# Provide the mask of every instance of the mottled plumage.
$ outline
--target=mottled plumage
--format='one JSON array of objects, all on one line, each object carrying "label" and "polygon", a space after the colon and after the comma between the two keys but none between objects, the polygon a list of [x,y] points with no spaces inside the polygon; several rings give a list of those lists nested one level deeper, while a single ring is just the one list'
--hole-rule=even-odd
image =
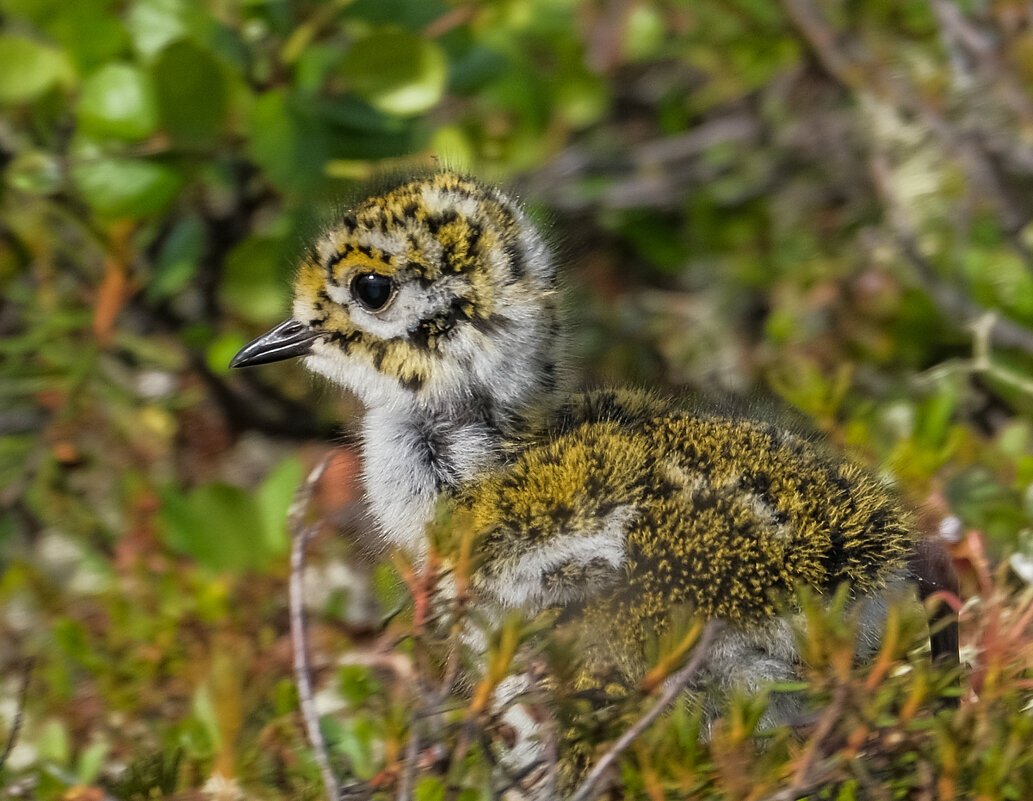
[{"label": "mottled plumage", "polygon": [[[913,522],[886,488],[863,470],[808,439],[768,424],[689,413],[674,402],[631,389],[572,394],[563,389],[557,279],[548,248],[523,211],[499,190],[449,172],[401,184],[360,204],[327,232],[303,261],[296,279],[293,318],[240,351],[235,366],[304,355],[307,366],[357,394],[368,407],[362,431],[366,492],[384,540],[420,556],[426,551],[426,526],[444,500],[467,513],[477,531],[476,601],[488,610],[555,614],[578,635],[586,685],[598,677],[632,687],[648,668],[648,647],[684,609],[731,624],[708,658],[704,679],[722,688],[758,689],[767,681],[793,679],[798,660],[792,627],[778,614],[800,584],[828,594],[845,582],[860,613],[859,657],[868,656],[879,641],[887,596],[900,589],[916,539]],[[771,705],[766,724],[779,723],[794,713],[791,701]],[[514,751],[535,754],[524,742]]]},{"label": "mottled plumage", "polygon": [[847,581],[858,596],[880,593],[905,566],[913,539],[913,525],[887,490],[854,464],[832,457],[800,437],[768,425],[695,416],[644,394],[625,391],[576,396],[567,403],[583,403],[577,423],[567,422],[544,441],[523,449],[511,462],[464,488],[458,502],[473,509],[482,558],[476,585],[505,606],[534,611],[581,601],[597,622],[584,636],[604,658],[626,667],[628,674],[646,670],[641,657],[645,637],[665,626],[671,608],[686,604],[701,614],[752,628],[772,618],[802,583],[828,593]]}]

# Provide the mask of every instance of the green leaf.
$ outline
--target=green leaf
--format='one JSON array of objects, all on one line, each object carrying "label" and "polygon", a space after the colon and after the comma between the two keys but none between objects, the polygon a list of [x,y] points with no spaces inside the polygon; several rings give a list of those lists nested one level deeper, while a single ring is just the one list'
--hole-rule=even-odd
[{"label": "green leaf", "polygon": [[271,556],[278,556],[287,552],[290,544],[286,524],[286,516],[296,490],[303,478],[302,466],[296,458],[288,458],[275,467],[264,480],[255,494],[255,500],[264,523],[263,529],[264,539],[263,545],[265,552]]},{"label": "green leaf", "polygon": [[219,294],[227,307],[243,319],[262,325],[268,324],[283,316],[289,281],[290,265],[284,257],[280,240],[266,236],[251,236],[239,244],[227,257]]},{"label": "green leaf", "polygon": [[62,187],[64,179],[59,161],[53,154],[38,150],[29,150],[18,154],[7,167],[4,173],[7,183],[14,188],[31,194],[44,195],[56,193]]},{"label": "green leaf", "polygon": [[985,467],[977,465],[968,468],[951,479],[945,487],[945,494],[953,510],[970,526],[984,530],[993,539],[1008,540],[1027,522],[1021,507],[1021,498],[1015,491],[1005,486]]},{"label": "green leaf", "polygon": [[[48,14],[39,22],[39,26],[55,43],[59,44],[80,71],[86,73],[120,57],[128,43],[128,37],[116,6],[123,5],[117,0],[75,0],[75,2],[62,1],[54,3]],[[38,8],[42,3],[38,0],[27,0]]]},{"label": "green leaf", "polygon": [[295,488],[301,480],[301,466],[295,459],[288,459],[275,468],[253,496],[239,487],[219,482],[204,485],[185,495],[172,486],[162,492],[161,528],[165,542],[171,548],[189,556],[206,568],[216,571],[241,572],[264,567],[287,551],[288,543],[284,521]]},{"label": "green leaf", "polygon": [[338,691],[353,709],[361,708],[368,699],[383,692],[382,685],[372,674],[369,668],[359,665],[345,665],[340,668],[337,675],[338,685]]},{"label": "green leaf", "polygon": [[340,48],[324,44],[311,44],[299,54],[293,66],[293,84],[298,91],[314,95],[320,91],[328,75],[334,71],[340,58]]},{"label": "green leaf", "polygon": [[178,192],[183,181],[179,172],[171,166],[154,161],[106,156],[101,156],[80,158],[72,169],[73,180],[87,204],[103,217],[112,218],[139,218],[148,216],[162,210]]},{"label": "green leaf", "polygon": [[269,555],[263,547],[262,528],[263,523],[258,504],[242,488],[219,482],[200,486],[186,496],[172,487],[162,492],[161,525],[164,540],[169,547],[194,559],[201,565],[213,571],[243,572],[264,565]]},{"label": "green leaf", "polygon": [[230,371],[229,364],[235,354],[249,341],[237,331],[229,331],[216,337],[208,345],[205,354],[206,362],[210,370],[217,375],[227,375]]},{"label": "green leaf", "polygon": [[179,221],[169,234],[161,248],[155,266],[154,273],[145,290],[148,299],[152,301],[168,298],[182,291],[193,281],[198,269],[198,262],[204,249],[204,226],[198,217],[192,215]]},{"label": "green leaf", "polygon": [[114,137],[132,141],[146,138],[156,130],[158,123],[158,109],[154,85],[148,75],[133,65],[122,63],[112,63],[103,67],[87,79],[83,86],[78,106],[78,117],[81,129],[84,133],[98,137]]},{"label": "green leaf", "polygon": [[470,95],[503,75],[508,65],[506,57],[495,50],[481,45],[476,45],[467,49],[461,55],[451,58],[449,86],[453,94]]},{"label": "green leaf", "polygon": [[367,717],[357,716],[348,720],[340,721],[325,716],[319,720],[325,736],[333,751],[342,754],[348,759],[353,773],[360,779],[368,779],[375,775],[380,767],[377,757],[377,743],[378,731]]},{"label": "green leaf", "polygon": [[67,729],[61,721],[56,719],[49,719],[42,726],[35,738],[36,749],[41,759],[63,767],[68,765],[71,759],[71,746]]},{"label": "green leaf", "polygon": [[[340,160],[352,160],[389,158],[413,152],[423,147],[426,141],[426,126],[417,118],[405,118],[389,115],[373,107],[355,95],[345,95],[327,99],[314,99],[306,106],[325,123],[329,138],[329,156]],[[328,172],[330,166],[323,166]]]},{"label": "green leaf", "polygon": [[624,38],[623,47],[626,57],[632,61],[641,61],[657,55],[661,49],[666,38],[666,24],[660,10],[645,4],[637,4],[629,11],[624,27]]},{"label": "green leaf", "polygon": [[248,142],[253,160],[264,170],[271,181],[282,189],[301,191],[308,189],[322,179],[324,166],[329,157],[329,137],[327,127],[312,116],[310,112],[294,103],[290,95],[282,90],[272,90],[260,96],[252,106],[247,125]]},{"label": "green leaf", "polygon": [[341,67],[342,75],[349,81],[356,92],[376,108],[387,113],[406,116],[421,114],[436,105],[441,98],[446,85],[447,65],[445,55],[437,44],[414,34],[401,31],[381,30],[356,42],[344,57]]},{"label": "green leaf", "polygon": [[172,43],[187,37],[204,40],[213,23],[211,17],[202,5],[194,0],[138,0],[130,9],[127,15],[126,25],[136,50],[145,57],[152,57]]},{"label": "green leaf", "polygon": [[[403,118],[389,115],[372,107],[366,102],[354,95],[345,95],[326,100],[313,99],[308,108],[325,123],[329,138],[329,156],[340,160],[352,160],[389,158],[413,152],[424,146],[427,137],[426,126],[417,118]],[[324,165],[324,169],[328,171],[330,166]]]},{"label": "green leaf", "polygon": [[571,125],[577,127],[585,127],[597,121],[605,112],[609,103],[608,89],[604,81],[586,70],[577,70],[552,86],[552,104],[556,111]]},{"label": "green leaf", "polygon": [[415,801],[444,801],[445,795],[445,787],[439,779],[434,777],[424,777],[419,780],[414,790],[413,797]]},{"label": "green leaf", "polygon": [[173,139],[182,144],[197,146],[209,144],[219,135],[227,110],[227,88],[222,69],[213,56],[190,41],[178,41],[164,49],[154,64],[152,72],[156,87],[161,119],[164,127]]},{"label": "green leaf", "polygon": [[69,82],[73,73],[71,66],[62,52],[24,37],[13,35],[0,35],[0,104],[15,104],[29,102],[44,94],[59,84]]},{"label": "green leaf", "polygon": [[409,0],[354,0],[347,9],[347,16],[351,19],[360,19],[372,25],[397,25],[413,31],[419,31],[451,10],[451,6],[439,0],[420,0],[416,2]]},{"label": "green leaf", "polygon": [[94,784],[99,775],[111,748],[107,743],[100,741],[87,746],[79,755],[76,768],[76,778],[79,784],[84,785]]},{"label": "green leaf", "polygon": [[198,741],[199,751],[209,753],[213,752],[220,746],[222,738],[218,718],[212,698],[210,686],[206,683],[199,687],[193,698],[191,722],[196,726],[194,733]]}]

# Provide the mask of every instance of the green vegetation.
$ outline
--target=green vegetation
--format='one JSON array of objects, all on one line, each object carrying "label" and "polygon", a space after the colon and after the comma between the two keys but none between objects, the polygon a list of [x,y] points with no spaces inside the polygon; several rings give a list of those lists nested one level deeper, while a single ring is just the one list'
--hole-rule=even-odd
[{"label": "green vegetation", "polygon": [[[758,415],[777,416],[780,402],[897,483],[930,531],[958,534],[953,549],[965,583],[963,708],[935,716],[933,698],[946,681],[923,666],[920,625],[906,617],[874,668],[849,669],[849,632],[830,621],[807,645],[819,737],[750,737],[758,701],[742,701],[705,746],[698,743],[691,711],[678,707],[635,741],[611,778],[628,798],[760,799],[794,785],[818,798],[1033,798],[1033,89],[1033,12],[1022,3],[942,0],[640,0],[628,3],[570,0],[0,0],[0,749],[24,707],[21,730],[0,771],[0,799],[322,798],[321,778],[298,713],[287,621],[288,535],[283,521],[295,487],[328,447],[336,454],[312,501],[325,525],[311,546],[307,602],[317,695],[334,768],[380,798],[396,798],[412,730],[420,733],[413,799],[487,799],[486,711],[455,696],[438,716],[411,716],[439,685],[448,662],[411,602],[428,580],[371,549],[355,485],[355,456],[339,439],[358,413],[353,401],[314,384],[297,364],[231,375],[226,364],[241,344],[283,318],[294,258],[314,230],[376,173],[446,163],[514,186],[555,230],[579,327],[572,349],[585,383],[631,380],[723,401],[746,397]],[[560,702],[591,762],[652,702],[633,698],[601,717],[574,696]],[[494,647],[498,673],[522,631],[512,626]]]}]

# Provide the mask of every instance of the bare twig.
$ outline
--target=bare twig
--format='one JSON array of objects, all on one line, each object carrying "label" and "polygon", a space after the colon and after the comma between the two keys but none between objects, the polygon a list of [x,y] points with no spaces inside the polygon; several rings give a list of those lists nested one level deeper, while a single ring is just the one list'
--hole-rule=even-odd
[{"label": "bare twig", "polygon": [[17,741],[23,720],[26,697],[34,665],[34,659],[30,657],[24,661],[21,670],[21,683],[17,695],[15,712],[10,731],[3,751],[0,755],[0,770],[1,772]]},{"label": "bare twig", "polygon": [[765,797],[760,801],[795,801],[811,792],[824,786],[832,779],[843,760],[838,754],[831,754],[824,753],[828,746],[829,737],[845,706],[850,697],[851,687],[848,683],[840,682],[835,688],[832,700],[826,708],[821,712],[791,780],[785,787]]},{"label": "bare twig", "polygon": [[846,55],[840,45],[840,33],[826,22],[822,15],[814,5],[806,0],[781,0],[781,4],[788,17],[825,71],[840,84],[852,90],[864,89],[866,71],[850,57]]},{"label": "bare twig", "polygon": [[635,166],[641,170],[667,170],[674,164],[698,157],[714,146],[723,143],[750,144],[760,140],[763,132],[757,116],[744,111],[735,111],[698,124],[686,132],[643,142],[630,155]]},{"label": "bare twig", "polygon": [[917,237],[908,222],[892,188],[888,159],[882,154],[877,153],[870,159],[870,173],[876,190],[886,207],[891,227],[903,255],[912,266],[924,290],[937,307],[950,319],[970,324],[979,319],[993,320],[987,335],[989,343],[1002,347],[1013,347],[1033,355],[1033,331],[1010,320],[997,317],[988,317],[990,311],[974,301],[969,297],[943,281],[933,264],[922,253]]},{"label": "bare twig", "polygon": [[887,788],[882,785],[879,780],[872,776],[868,769],[864,759],[856,759],[851,761],[850,768],[864,793],[863,797],[878,801],[889,801],[892,797]]},{"label": "bare twig", "polygon": [[814,765],[819,753],[824,750],[826,742],[833,727],[841,715],[843,707],[849,698],[850,686],[845,683],[839,683],[835,689],[833,699],[823,712],[813,733],[810,738],[805,751],[794,774],[790,787],[798,790],[813,781],[815,772]]},{"label": "bare twig", "polygon": [[397,801],[410,801],[417,760],[419,752],[419,738],[416,729],[416,716],[414,715],[410,726],[409,737],[406,747],[405,760],[398,784]]},{"label": "bare twig", "polygon": [[818,790],[827,784],[834,775],[840,760],[830,759],[812,770],[804,783],[795,782],[769,795],[763,797],[760,801],[796,801],[804,797],[813,790]]},{"label": "bare twig", "polygon": [[319,527],[305,525],[305,518],[315,487],[330,461],[329,455],[321,461],[310,473],[306,480],[296,491],[288,512],[287,521],[292,543],[290,564],[289,601],[290,623],[294,657],[295,680],[298,688],[299,700],[308,738],[313,750],[330,801],[338,801],[340,794],[340,786],[331,766],[315,706],[311,667],[309,660],[304,608],[303,579],[306,546]]},{"label": "bare twig", "polygon": [[[1033,255],[1020,234],[1031,216],[1017,206],[996,164],[977,137],[953,124],[942,116],[921,94],[902,82],[899,74],[888,74],[879,68],[878,61],[865,54],[849,55],[841,32],[829,24],[817,6],[809,0],[780,0],[790,20],[827,74],[854,95],[873,97],[902,113],[916,117],[937,137],[945,148],[957,156],[969,179],[996,208],[1010,243],[1029,269],[1033,270]],[[854,49],[858,49],[857,42],[850,42]]]},{"label": "bare twig", "polygon": [[609,750],[598,760],[569,801],[588,801],[597,786],[613,763],[675,700],[683,691],[700,669],[707,654],[711,643],[723,626],[719,621],[711,620],[706,626],[689,662],[670,678],[662,695],[650,710],[624,732]]},{"label": "bare twig", "polygon": [[1004,69],[1000,55],[1001,50],[991,36],[977,29],[968,19],[956,3],[951,0],[931,0],[931,5],[945,39],[955,40],[993,84],[1010,108],[1028,124],[1033,121],[1033,109],[1024,90],[1014,82],[1013,76]]}]

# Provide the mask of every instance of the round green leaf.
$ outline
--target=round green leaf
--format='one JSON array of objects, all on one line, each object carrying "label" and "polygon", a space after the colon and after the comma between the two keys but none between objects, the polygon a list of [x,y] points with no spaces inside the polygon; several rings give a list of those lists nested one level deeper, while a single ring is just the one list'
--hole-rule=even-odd
[{"label": "round green leaf", "polygon": [[206,363],[213,374],[223,376],[230,372],[229,363],[240,349],[249,341],[237,331],[231,331],[218,335],[206,349],[205,356]]},{"label": "round green leaf", "polygon": [[180,189],[182,179],[178,171],[168,165],[146,160],[99,156],[95,158],[85,159],[72,168],[73,180],[88,205],[101,215],[110,218],[138,218],[150,215],[164,208]]},{"label": "round green leaf", "polygon": [[13,104],[31,101],[71,76],[71,68],[63,53],[24,37],[11,35],[0,35],[0,103]]},{"label": "round green leaf", "polygon": [[287,515],[297,489],[304,477],[303,469],[299,461],[293,457],[285,460],[275,467],[267,476],[254,494],[254,498],[264,522],[261,546],[270,556],[280,556],[288,551],[290,543],[290,538],[286,526]]},{"label": "round green leaf", "polygon": [[387,113],[402,115],[415,115],[425,112],[437,104],[443,94],[447,77],[447,64],[445,56],[437,44],[410,33],[399,31],[380,31],[355,43],[345,56],[341,67],[344,77],[349,80],[354,90],[376,108]]},{"label": "round green leaf", "polygon": [[283,254],[282,241],[266,236],[255,235],[246,239],[231,251],[227,257],[222,279],[220,296],[227,308],[242,318],[260,325],[266,325],[283,316],[285,289],[288,282],[289,265]]},{"label": "round green leaf", "polygon": [[609,102],[607,86],[603,80],[586,71],[579,70],[559,81],[553,88],[553,102],[559,114],[571,125],[577,127],[585,127],[597,121],[605,112]]},{"label": "round green leaf", "polygon": [[161,52],[153,67],[153,71],[162,123],[168,133],[178,142],[190,145],[202,145],[210,142],[219,135],[227,109],[227,90],[223,72],[213,56],[190,41],[184,40],[173,43]]},{"label": "round green leaf", "polygon": [[630,60],[641,61],[656,56],[662,47],[667,36],[666,24],[659,10],[648,5],[642,4],[633,7],[628,14],[624,28],[624,53]]},{"label": "round green leaf", "polygon": [[63,183],[63,176],[59,161],[53,154],[37,150],[31,150],[19,154],[11,162],[5,171],[6,180],[9,185],[24,192],[41,195],[52,194],[60,189]]},{"label": "round green leaf", "polygon": [[173,42],[188,37],[204,39],[211,27],[213,19],[202,3],[197,0],[136,0],[128,11],[126,25],[136,50],[145,57],[152,57]]},{"label": "round green leaf", "polygon": [[83,87],[78,108],[78,114],[81,130],[91,135],[102,137],[109,136],[127,140],[137,140],[145,138],[154,132],[158,124],[158,110],[154,87],[149,77],[137,67],[127,64],[113,63],[105,66],[88,78]]},{"label": "round green leaf", "polygon": [[194,281],[204,248],[205,233],[203,224],[198,216],[189,216],[177,222],[166,238],[157,257],[152,275],[146,286],[145,292],[149,300],[161,300],[169,298],[184,290]]},{"label": "round green leaf", "polygon": [[248,143],[251,157],[262,168],[269,179],[279,187],[295,191],[307,190],[320,181],[329,155],[330,143],[326,125],[312,116],[310,108],[294,101],[284,90],[275,89],[264,93],[258,97],[250,110],[247,123]]},{"label": "round green leaf", "polygon": [[240,573],[260,566],[269,559],[269,554],[261,547],[265,543],[255,540],[256,535],[261,536],[263,520],[257,504],[248,492],[223,482],[203,485],[186,494],[169,487],[162,494],[162,505],[159,521],[164,541],[171,548],[191,557],[204,567],[214,571]]},{"label": "round green leaf", "polygon": [[[42,3],[38,0],[30,0],[38,10],[42,5],[50,5],[50,10],[37,26],[58,46],[81,73],[89,73],[108,62],[117,60],[127,47],[128,37],[121,16],[115,9],[116,3],[111,0],[82,0]],[[5,0],[5,10],[15,16],[19,13],[11,9]]]}]

